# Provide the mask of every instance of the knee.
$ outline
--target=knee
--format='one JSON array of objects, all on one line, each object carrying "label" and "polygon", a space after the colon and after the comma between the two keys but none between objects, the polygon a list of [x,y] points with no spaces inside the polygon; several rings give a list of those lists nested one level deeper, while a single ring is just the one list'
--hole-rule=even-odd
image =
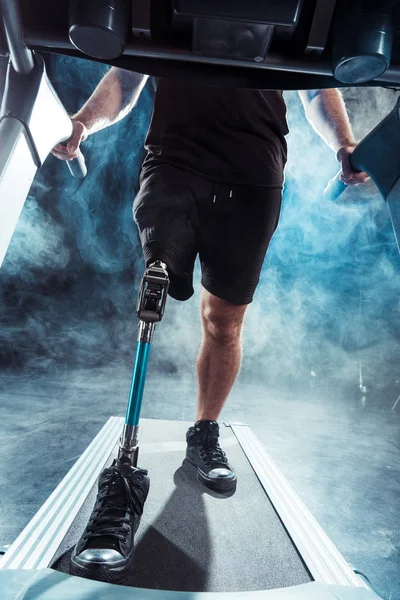
[{"label": "knee", "polygon": [[236,343],[240,337],[241,333],[244,315],[246,307],[232,305],[219,299],[219,302],[203,302],[201,313],[204,334],[219,344],[229,344]]}]

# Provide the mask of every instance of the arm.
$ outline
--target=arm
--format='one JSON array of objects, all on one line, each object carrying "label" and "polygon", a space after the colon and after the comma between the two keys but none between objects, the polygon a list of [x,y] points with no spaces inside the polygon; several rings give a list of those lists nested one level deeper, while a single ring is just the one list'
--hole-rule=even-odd
[{"label": "arm", "polygon": [[76,157],[79,144],[92,134],[118,122],[126,116],[135,105],[147,80],[148,76],[112,67],[102,79],[91,96],[80,110],[71,118],[74,128],[73,135],[69,141],[67,146],[59,145],[54,148],[53,152],[59,159],[70,160]]},{"label": "arm", "polygon": [[350,164],[349,157],[357,144],[354,138],[350,122],[342,96],[339,90],[335,89],[325,89],[323,90],[307,90],[299,91],[300,97],[304,106],[307,119],[318,134],[336,154],[338,160],[342,165],[342,180],[346,183],[352,185],[365,182],[369,177],[364,173],[353,171]]},{"label": "arm", "polygon": [[84,124],[88,131],[88,135],[105,128],[119,121],[125,117],[135,105],[146,82],[148,77],[140,74],[112,67],[100,82],[92,95],[84,105],[72,118],[79,121]]}]

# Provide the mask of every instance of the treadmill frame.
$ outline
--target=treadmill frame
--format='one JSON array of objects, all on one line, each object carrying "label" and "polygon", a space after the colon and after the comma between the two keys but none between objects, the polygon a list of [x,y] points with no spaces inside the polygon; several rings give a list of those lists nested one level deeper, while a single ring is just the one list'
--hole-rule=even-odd
[{"label": "treadmill frame", "polygon": [[[0,569],[43,569],[49,567],[62,541],[98,477],[118,443],[124,420],[122,417],[111,417],[78,460],[17,538],[11,545],[0,564]],[[224,424],[231,428],[259,481],[298,552],[314,580],[329,585],[343,585],[370,589],[366,582],[357,576],[308,510],[247,424]]]}]

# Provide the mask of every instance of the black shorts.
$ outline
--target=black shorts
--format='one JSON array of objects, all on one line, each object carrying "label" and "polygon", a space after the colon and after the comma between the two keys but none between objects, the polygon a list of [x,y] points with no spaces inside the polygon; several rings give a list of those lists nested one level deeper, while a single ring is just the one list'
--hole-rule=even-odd
[{"label": "black shorts", "polygon": [[250,304],[259,279],[260,273],[268,246],[279,220],[282,189],[252,186],[216,184],[194,174],[167,164],[159,164],[146,169],[141,176],[141,186],[134,203],[134,217],[139,229],[146,266],[157,260],[167,263],[170,279],[169,295],[179,300],[187,300],[193,293],[193,271],[195,259],[199,255],[202,272],[202,286],[217,297],[234,304]]}]

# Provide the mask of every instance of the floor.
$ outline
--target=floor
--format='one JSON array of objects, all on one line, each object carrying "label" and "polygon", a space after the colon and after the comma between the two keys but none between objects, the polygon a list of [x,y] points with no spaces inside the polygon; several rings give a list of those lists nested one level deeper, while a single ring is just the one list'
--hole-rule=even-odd
[{"label": "floor", "polygon": [[[380,391],[380,397],[356,386],[341,386],[336,380],[320,382],[314,378],[300,389],[290,392],[283,385],[276,389],[255,383],[249,385],[243,372],[223,415],[222,419],[248,423],[279,465],[305,503],[349,562],[369,577],[376,590],[387,600],[400,598],[400,438],[399,434],[400,402],[395,406],[399,393],[396,382]],[[52,368],[48,373],[31,371],[3,371],[0,381],[1,400],[0,469],[0,546],[12,542],[85,448],[110,415],[123,415],[130,382],[130,372],[127,366],[115,363],[99,368],[67,370]],[[143,410],[143,417],[191,421],[195,394],[195,381],[175,375],[156,377],[153,369],[148,379]]]}]

